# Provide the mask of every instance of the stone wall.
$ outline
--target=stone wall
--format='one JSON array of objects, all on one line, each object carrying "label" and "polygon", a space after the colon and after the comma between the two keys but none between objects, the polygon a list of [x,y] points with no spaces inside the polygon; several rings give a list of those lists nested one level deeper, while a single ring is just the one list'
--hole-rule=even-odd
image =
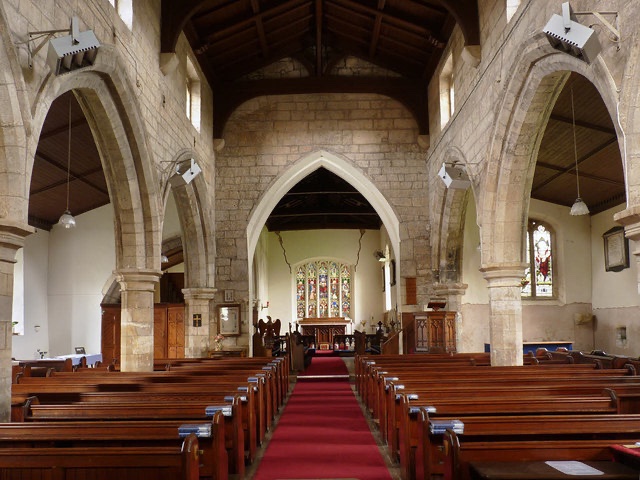
[{"label": "stone wall", "polygon": [[401,224],[401,252],[394,252],[401,259],[403,276],[418,276],[421,298],[426,297],[426,287],[430,271],[427,263],[430,247],[426,192],[424,152],[417,144],[418,133],[416,124],[410,113],[396,101],[382,96],[369,94],[325,94],[259,97],[244,104],[231,117],[224,132],[225,146],[218,156],[216,164],[216,214],[218,262],[217,278],[219,289],[233,288],[242,297],[248,295],[247,274],[247,224],[253,211],[266,197],[269,188],[283,172],[297,168],[297,162],[312,152],[323,150],[331,152],[359,171],[374,184],[391,206]]}]

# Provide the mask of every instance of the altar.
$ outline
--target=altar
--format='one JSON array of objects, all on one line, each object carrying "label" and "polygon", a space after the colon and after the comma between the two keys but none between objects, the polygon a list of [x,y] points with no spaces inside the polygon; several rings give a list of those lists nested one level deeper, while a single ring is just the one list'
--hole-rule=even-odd
[{"label": "altar", "polygon": [[341,317],[319,317],[315,318],[309,317],[301,319],[297,322],[301,329],[302,335],[311,335],[315,337],[315,342],[316,348],[321,349],[323,348],[330,349],[334,346],[334,336],[346,334],[346,327],[351,321]]}]

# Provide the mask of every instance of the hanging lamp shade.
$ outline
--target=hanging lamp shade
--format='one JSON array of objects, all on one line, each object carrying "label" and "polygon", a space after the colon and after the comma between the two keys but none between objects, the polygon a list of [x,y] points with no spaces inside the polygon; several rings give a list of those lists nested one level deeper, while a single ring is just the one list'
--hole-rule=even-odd
[{"label": "hanging lamp shade", "polygon": [[570,211],[570,215],[576,216],[589,214],[589,210],[587,206],[581,198],[580,193],[580,187],[578,165],[577,145],[576,134],[575,113],[573,92],[573,88],[572,86],[570,91],[571,97],[571,102],[572,124],[574,155],[577,195],[577,197],[572,206]]},{"label": "hanging lamp shade", "polygon": [[76,220],[71,214],[69,210],[66,210],[61,216],[58,222],[62,226],[67,229],[74,228],[76,225]]},{"label": "hanging lamp shade", "polygon": [[587,206],[584,202],[579,196],[575,201],[571,208],[570,213],[570,214],[575,216],[580,215],[585,215],[589,214],[589,210]]}]

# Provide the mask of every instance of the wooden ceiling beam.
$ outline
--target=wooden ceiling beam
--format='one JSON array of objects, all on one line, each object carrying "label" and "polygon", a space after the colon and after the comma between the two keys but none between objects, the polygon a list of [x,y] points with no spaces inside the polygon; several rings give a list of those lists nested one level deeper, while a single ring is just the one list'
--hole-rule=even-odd
[{"label": "wooden ceiling beam", "polygon": [[[576,126],[586,128],[592,130],[617,136],[615,129],[610,127],[605,127],[588,122],[576,119],[575,124]],[[552,113],[549,118],[556,121],[572,125],[574,120],[570,117],[566,117],[561,115]]]},{"label": "wooden ceiling beam", "polygon": [[262,11],[258,14],[244,19],[227,27],[222,28],[207,36],[205,38],[203,43],[214,43],[226,37],[235,35],[239,31],[241,31],[255,24],[259,17],[263,22],[266,17],[274,16],[289,10],[287,13],[296,13],[301,10],[310,8],[307,0],[290,0],[269,10]]},{"label": "wooden ceiling beam", "polygon": [[321,78],[313,77],[274,79],[268,79],[221,84],[217,84],[214,109],[214,138],[221,138],[226,122],[233,111],[244,102],[260,96],[296,94],[327,93],[374,93],[390,97],[400,102],[414,115],[418,128],[418,135],[428,134],[428,110],[425,85],[423,81],[396,77],[357,77],[325,76]]},{"label": "wooden ceiling beam", "polygon": [[438,0],[441,5],[452,15],[463,34],[465,41],[465,46],[480,45],[480,34],[479,19],[478,0]]},{"label": "wooden ceiling beam", "polygon": [[[65,180],[54,184],[47,185],[47,187],[36,192],[37,193],[47,189],[56,187],[67,182],[66,178],[67,166],[62,164],[54,159],[37,151],[36,153],[36,157],[65,173]],[[87,180],[84,177],[98,172],[102,170],[102,165],[86,172],[82,175],[76,174],[71,168],[69,173],[70,181],[77,179],[103,194],[108,195],[107,191]]]},{"label": "wooden ceiling beam", "polygon": [[[559,169],[556,174],[553,175],[540,184],[535,186],[532,190],[532,194],[543,187],[547,185],[560,176],[571,172],[575,170],[575,163],[572,163],[570,167],[567,167]],[[591,151],[579,158],[577,162],[578,164],[582,163],[611,145],[616,142],[617,142],[617,138],[613,138],[591,150]],[[583,173],[578,174],[587,178],[587,174]],[[601,177],[591,177],[601,179]]]},{"label": "wooden ceiling beam", "polygon": [[251,0],[251,4],[253,13],[255,17],[255,27],[257,31],[260,43],[262,50],[262,54],[266,59],[269,55],[269,49],[266,38],[264,30],[263,19],[259,14],[260,12],[260,8],[258,0]]},{"label": "wooden ceiling beam", "polygon": [[[417,57],[419,54],[425,54],[417,49],[414,49],[416,56],[402,56],[398,54],[397,50],[392,50],[380,47],[378,47],[378,51],[384,52],[393,57],[395,57],[407,63],[420,67],[423,65]],[[337,29],[333,27],[329,27],[328,30],[355,43],[357,43],[363,46],[363,52],[368,46],[368,42],[365,40],[346,33],[341,29]],[[384,67],[398,72],[399,68],[388,67]],[[403,43],[402,47],[407,47]],[[364,55],[355,55],[360,56],[364,57]],[[377,63],[376,61],[371,63]]]},{"label": "wooden ceiling beam", "polygon": [[[424,44],[425,42],[432,45],[444,45],[444,43],[434,37],[428,30],[420,28],[416,31],[409,30],[400,25],[394,25],[386,21],[385,26],[390,29],[396,31],[406,37],[408,36],[413,38],[417,44]],[[326,14],[327,19],[348,25],[352,28],[356,26],[349,23],[347,19],[351,16],[357,17],[367,21],[371,21],[369,16],[356,12],[351,11],[344,7],[337,5],[333,5],[336,9],[342,12],[341,18],[330,13]],[[359,28],[368,32],[368,30],[363,27],[357,27]],[[435,41],[431,41],[431,39],[435,39]]]},{"label": "wooden ceiling beam", "polygon": [[198,11],[202,5],[202,0],[184,0],[180,1],[170,0],[162,0],[161,5],[161,30],[160,37],[162,53],[174,53],[178,39],[185,26]]},{"label": "wooden ceiling beam", "polygon": [[[374,58],[375,54],[380,37],[381,28],[383,16],[378,12],[375,17],[374,25],[373,30],[371,37],[371,42],[369,50],[369,58]],[[378,0],[377,8],[381,13],[385,6],[385,0]]]},{"label": "wooden ceiling beam", "polygon": [[343,10],[346,10],[352,14],[357,14],[361,15],[364,13],[366,18],[370,20],[374,19],[379,14],[385,22],[392,25],[396,25],[406,29],[412,30],[416,33],[425,37],[436,36],[434,32],[423,26],[403,19],[385,12],[381,12],[375,8],[355,2],[351,0],[331,0],[330,4]]},{"label": "wooden ceiling beam", "polygon": [[[587,173],[583,171],[580,171],[579,175],[581,179],[582,178],[586,178],[613,185],[620,187],[624,187],[624,182],[608,178]],[[536,166],[547,169],[562,173],[563,174],[575,175],[575,166],[569,169],[555,165],[544,162],[537,161]],[[540,187],[537,185],[536,189]]]},{"label": "wooden ceiling beam", "polygon": [[322,76],[323,70],[322,54],[323,52],[323,40],[322,36],[323,22],[323,7],[322,0],[315,0],[315,20],[316,54],[315,75],[318,77]]}]

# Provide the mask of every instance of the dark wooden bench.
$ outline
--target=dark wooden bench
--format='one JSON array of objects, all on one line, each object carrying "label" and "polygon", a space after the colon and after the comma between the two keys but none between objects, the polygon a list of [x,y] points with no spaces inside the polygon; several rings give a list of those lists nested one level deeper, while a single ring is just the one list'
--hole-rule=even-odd
[{"label": "dark wooden bench", "polygon": [[[516,435],[506,438],[493,435],[491,439],[483,435],[467,434],[467,424],[465,424],[465,434],[459,435],[448,429],[442,437],[443,476],[448,480],[468,480],[472,478],[471,467],[477,462],[480,467],[487,462],[500,462],[503,467],[519,471],[526,470],[530,462],[541,462],[553,460],[570,460],[583,461],[612,462],[611,445],[622,442],[633,442],[640,438],[640,432],[617,431],[617,428],[624,427],[618,424],[608,429],[604,428],[593,430],[596,424],[590,424],[589,428],[580,428],[581,418],[574,418],[572,424],[563,428],[554,424],[546,428],[535,429],[530,432],[526,430],[512,430]],[[591,477],[575,476],[571,478],[600,478],[637,479],[640,473],[636,470],[619,469],[606,464],[600,463],[602,469],[610,471],[615,470],[617,476],[610,477],[596,476]],[[545,478],[556,480],[569,477],[557,475],[552,477],[534,477],[538,480]],[[425,472],[424,478],[431,478],[429,472]],[[517,422],[512,425],[518,429]]]},{"label": "dark wooden bench", "polygon": [[412,399],[414,394],[399,394],[400,411],[397,417],[390,416],[387,431],[387,444],[393,457],[403,464],[411,464],[420,439],[419,432],[421,425],[422,408],[429,410],[431,418],[458,416],[481,415],[562,415],[579,413],[583,415],[594,414],[618,414],[613,398],[605,395],[589,396],[544,396],[540,395],[503,397],[499,395],[480,397],[470,395],[466,398],[447,397],[429,400]]},{"label": "dark wooden bench", "polygon": [[199,471],[200,456],[198,439],[192,434],[183,441],[181,446],[151,447],[120,447],[116,446],[82,447],[0,447],[0,477],[5,478],[18,478],[26,480],[52,478],[58,480],[85,478],[116,478],[120,480],[145,480],[153,478],[155,480],[198,480],[200,476]]},{"label": "dark wooden bench", "polygon": [[[40,395],[46,399],[43,404],[38,395],[30,397],[20,405],[14,404],[16,411],[12,412],[12,420],[30,422],[38,421],[125,420],[182,419],[183,423],[207,421],[206,406],[226,406],[224,420],[226,447],[229,453],[229,465],[231,473],[244,472],[245,461],[254,462],[258,444],[253,408],[253,390],[249,388],[246,392],[230,395],[208,391],[201,388],[196,392],[177,391],[169,385],[162,391],[152,392],[78,392],[71,389]],[[31,392],[37,392],[34,386]]]},{"label": "dark wooden bench", "polygon": [[240,389],[244,394],[250,390],[253,392],[247,398],[247,416],[253,417],[248,422],[248,429],[256,429],[255,433],[249,432],[251,438],[256,438],[258,443],[263,443],[267,429],[271,425],[270,414],[267,407],[264,385],[257,377],[252,377],[251,383],[245,375],[220,376],[213,378],[202,376],[188,380],[189,374],[183,374],[184,381],[180,381],[180,377],[166,377],[163,382],[151,380],[165,373],[163,372],[132,374],[117,372],[109,372],[102,375],[92,375],[85,377],[70,374],[66,376],[56,376],[45,379],[24,378],[21,383],[12,385],[12,400],[17,401],[34,396],[38,397],[41,403],[62,403],[76,400],[79,393],[125,391],[143,393],[169,393],[178,391],[184,394],[191,393],[206,393],[214,395],[235,395]]},{"label": "dark wooden bench", "polygon": [[600,374],[601,369],[592,374],[587,372],[560,372],[554,369],[521,368],[513,367],[515,371],[508,373],[500,370],[492,371],[478,371],[476,375],[466,372],[457,376],[454,372],[449,375],[435,375],[424,378],[405,375],[401,378],[395,377],[381,377],[367,406],[372,415],[380,424],[381,432],[385,437],[389,416],[394,416],[394,411],[398,410],[395,400],[395,391],[400,389],[404,392],[416,394],[428,398],[431,392],[440,391],[450,386],[458,388],[466,386],[472,389],[476,387],[507,385],[517,389],[519,385],[532,387],[570,384],[574,386],[600,384],[600,391],[610,385],[615,384],[640,384],[640,377],[635,376],[615,375],[618,370],[612,370],[613,376]]},{"label": "dark wooden bench", "polygon": [[[164,420],[162,421],[148,421],[78,422],[74,421],[64,422],[12,423],[0,423],[0,451],[6,448],[83,447],[143,447],[147,448],[180,446],[183,440],[179,437],[179,428],[185,422]],[[199,459],[201,476],[215,480],[223,480],[228,478],[228,458],[225,446],[223,412],[219,412],[208,420],[212,436],[198,438],[200,452]]]},{"label": "dark wooden bench", "polygon": [[[606,480],[636,480],[640,477],[638,471],[621,463],[610,461],[586,461],[582,462],[572,461],[556,461],[549,462],[545,461],[491,462],[470,462],[469,466],[471,478],[475,480],[566,480],[578,478],[596,478]],[[587,476],[580,476],[580,471],[584,472]]]}]

